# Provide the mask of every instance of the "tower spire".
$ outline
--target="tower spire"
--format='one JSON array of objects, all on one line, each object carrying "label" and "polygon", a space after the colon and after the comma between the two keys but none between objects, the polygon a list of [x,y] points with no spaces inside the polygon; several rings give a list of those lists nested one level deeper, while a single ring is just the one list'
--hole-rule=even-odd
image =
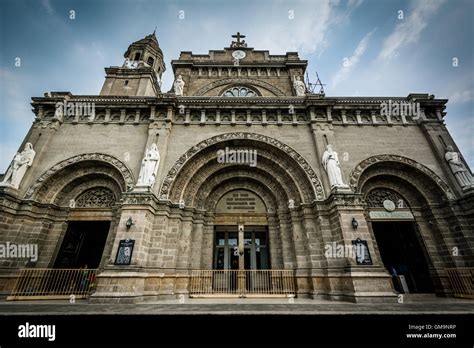
[{"label": "tower spire", "polygon": [[166,68],[164,62],[163,53],[156,37],[156,26],[154,31],[143,38],[130,44],[124,55],[125,61],[121,67],[114,67],[106,68],[106,80],[100,94],[102,95],[157,96],[160,92],[162,75]]}]

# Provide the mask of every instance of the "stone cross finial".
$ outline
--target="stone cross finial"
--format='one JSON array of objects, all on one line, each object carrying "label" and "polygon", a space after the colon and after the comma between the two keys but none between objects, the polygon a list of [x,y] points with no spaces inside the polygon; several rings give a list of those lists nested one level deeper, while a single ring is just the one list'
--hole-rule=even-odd
[{"label": "stone cross finial", "polygon": [[247,45],[243,39],[242,41],[239,39],[242,39],[246,37],[245,35],[241,35],[240,32],[236,32],[238,33],[234,35],[232,35],[232,37],[237,39],[237,41],[232,41],[231,46],[232,47],[246,47]]}]

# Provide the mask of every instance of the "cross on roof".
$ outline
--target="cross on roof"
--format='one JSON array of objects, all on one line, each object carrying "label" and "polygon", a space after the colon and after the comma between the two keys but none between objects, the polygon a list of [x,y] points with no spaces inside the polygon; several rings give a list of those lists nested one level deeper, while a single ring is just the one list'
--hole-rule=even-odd
[{"label": "cross on roof", "polygon": [[246,37],[245,35],[241,35],[240,32],[237,32],[237,34],[232,35],[232,37],[237,39],[237,41],[232,41],[231,46],[232,48],[243,47],[247,47],[247,45],[243,39],[242,41],[239,39],[242,39]]},{"label": "cross on roof", "polygon": [[241,38],[245,38],[246,37],[245,35],[241,35],[240,32],[237,32],[237,34],[231,36],[234,38],[237,38],[237,44],[240,44],[241,42],[240,40]]}]

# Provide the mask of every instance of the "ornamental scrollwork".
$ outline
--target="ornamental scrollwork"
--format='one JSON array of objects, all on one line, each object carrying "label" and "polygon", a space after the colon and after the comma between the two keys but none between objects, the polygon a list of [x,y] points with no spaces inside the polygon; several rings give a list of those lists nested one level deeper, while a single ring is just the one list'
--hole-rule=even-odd
[{"label": "ornamental scrollwork", "polygon": [[98,187],[87,190],[79,195],[75,201],[75,208],[109,208],[113,206],[116,202],[116,198],[113,192],[109,189],[102,187]]},{"label": "ornamental scrollwork", "polygon": [[393,202],[398,206],[404,206],[406,205],[405,201],[401,195],[394,191],[384,188],[377,188],[370,191],[367,195],[365,199],[369,207],[374,208],[379,208],[383,207],[383,203],[385,200],[389,200]]}]

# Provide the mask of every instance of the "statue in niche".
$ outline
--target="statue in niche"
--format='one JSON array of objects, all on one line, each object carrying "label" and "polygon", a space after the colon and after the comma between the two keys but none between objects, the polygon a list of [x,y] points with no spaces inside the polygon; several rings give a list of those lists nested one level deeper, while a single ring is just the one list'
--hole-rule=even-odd
[{"label": "statue in niche", "polygon": [[331,188],[335,187],[344,188],[348,188],[348,186],[343,183],[340,165],[338,158],[338,154],[332,149],[332,145],[327,145],[326,150],[323,155],[322,160],[322,164],[328,175]]},{"label": "statue in niche", "polygon": [[3,180],[0,184],[2,186],[10,186],[16,189],[18,189],[25,174],[28,168],[31,167],[36,154],[31,143],[26,143],[24,149],[21,153],[17,152],[3,179]]},{"label": "statue in niche", "polygon": [[293,86],[295,90],[297,96],[305,96],[306,94],[306,87],[304,82],[302,81],[301,80],[299,76],[295,76],[294,79]]},{"label": "statue in niche", "polygon": [[174,83],[174,91],[176,96],[183,96],[184,91],[184,87],[185,83],[182,78],[182,75],[178,75]]},{"label": "statue in niche", "polygon": [[137,185],[142,186],[153,186],[155,181],[157,172],[159,167],[160,157],[156,143],[153,143],[150,147],[150,149],[146,149],[145,157],[143,158]]},{"label": "statue in niche", "polygon": [[451,170],[462,189],[466,189],[474,186],[474,181],[472,175],[461,160],[459,153],[454,151],[452,146],[447,146],[446,149],[445,158],[449,165]]}]

